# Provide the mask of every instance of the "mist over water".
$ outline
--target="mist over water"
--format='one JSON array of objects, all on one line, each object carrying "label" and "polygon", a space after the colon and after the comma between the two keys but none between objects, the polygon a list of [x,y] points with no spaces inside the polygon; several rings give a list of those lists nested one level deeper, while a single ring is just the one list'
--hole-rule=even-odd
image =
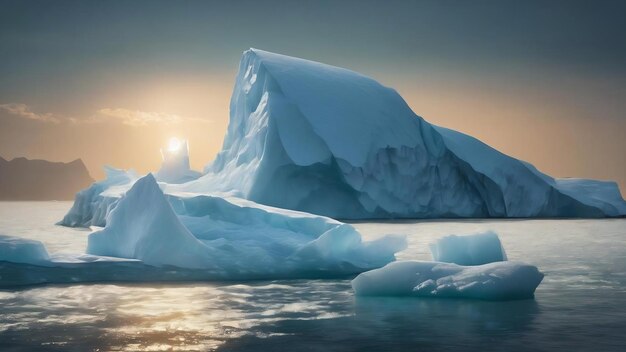
[{"label": "mist over water", "polygon": [[[357,350],[418,350],[441,351],[462,349],[471,351],[516,350],[623,351],[626,347],[623,329],[626,324],[626,219],[608,220],[548,220],[448,221],[355,223],[357,228],[368,240],[387,233],[408,234],[409,248],[398,255],[398,259],[430,259],[427,243],[446,234],[463,234],[492,230],[498,233],[510,260],[521,260],[539,267],[546,275],[533,300],[502,302],[448,299],[391,298],[354,298],[348,278],[340,280],[294,280],[229,282],[139,283],[108,283],[34,286],[0,291],[0,351],[104,351],[213,350],[236,351],[310,350],[314,351]],[[88,231],[53,226],[72,204],[68,202],[26,202],[22,203],[0,203],[0,233],[41,240],[53,254],[84,252]]]}]

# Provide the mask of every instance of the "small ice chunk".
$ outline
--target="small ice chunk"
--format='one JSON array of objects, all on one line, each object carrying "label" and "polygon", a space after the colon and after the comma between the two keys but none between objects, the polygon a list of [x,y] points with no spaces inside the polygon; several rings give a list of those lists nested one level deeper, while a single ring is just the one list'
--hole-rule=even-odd
[{"label": "small ice chunk", "polygon": [[23,238],[4,235],[0,235],[0,261],[4,261],[16,263],[35,264],[43,264],[49,262],[50,260],[48,253],[42,242]]},{"label": "small ice chunk", "polygon": [[491,231],[489,232],[461,236],[451,235],[438,239],[435,243],[430,244],[430,248],[433,260],[439,262],[453,263],[461,265],[479,265],[507,260],[506,254],[504,249],[497,234]]},{"label": "small ice chunk", "polygon": [[476,266],[463,266],[449,263],[414,261],[399,261],[388,264],[382,268],[371,270],[358,275],[352,282],[352,286],[357,296],[398,296],[471,298],[489,300],[506,300],[532,298],[535,290],[545,276],[534,266],[517,262],[497,262]]}]

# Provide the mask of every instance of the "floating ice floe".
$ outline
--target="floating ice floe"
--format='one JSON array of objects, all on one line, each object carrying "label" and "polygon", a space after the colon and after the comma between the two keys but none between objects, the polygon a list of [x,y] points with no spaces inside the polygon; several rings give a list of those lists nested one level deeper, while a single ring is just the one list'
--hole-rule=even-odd
[{"label": "floating ice floe", "polygon": [[545,276],[534,266],[515,262],[496,262],[475,266],[463,266],[449,263],[414,261],[397,261],[389,264],[381,268],[362,273],[352,281],[352,286],[357,296],[395,296],[472,298],[490,300],[504,300],[532,298],[537,287]]},{"label": "floating ice floe", "polygon": [[544,275],[534,266],[518,262],[508,262],[504,249],[497,235],[491,232],[462,236],[451,235],[443,237],[430,245],[434,262],[420,261],[403,261],[391,263],[381,268],[362,273],[351,282],[356,295],[361,296],[395,296],[472,298],[490,300],[502,300],[531,298]]}]

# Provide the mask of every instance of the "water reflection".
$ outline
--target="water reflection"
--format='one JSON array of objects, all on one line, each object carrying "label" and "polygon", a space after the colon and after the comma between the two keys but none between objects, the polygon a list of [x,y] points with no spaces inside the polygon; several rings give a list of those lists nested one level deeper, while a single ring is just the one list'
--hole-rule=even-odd
[{"label": "water reflection", "polygon": [[207,283],[159,285],[93,285],[49,286],[13,292],[0,292],[0,304],[2,311],[0,318],[0,350],[11,349],[32,351],[37,350],[108,350],[141,351],[166,350],[203,351],[215,349],[226,341],[250,334],[256,334],[260,337],[274,336],[274,332],[255,331],[253,327],[287,319],[291,320],[333,318],[349,314],[350,290],[347,281],[287,281],[283,282],[261,282],[242,284],[215,284]]},{"label": "water reflection", "polygon": [[[476,350],[480,351],[498,349],[507,343],[508,338],[521,336],[533,328],[533,323],[540,312],[538,304],[533,300],[526,300],[510,302],[489,302],[472,300],[407,298],[359,298],[353,301],[354,315],[332,319],[303,321],[283,320],[270,324],[259,325],[254,329],[258,334],[245,335],[237,339],[227,341],[220,349],[226,351],[281,350],[281,346],[290,346],[299,349],[326,351],[342,346],[348,350],[394,351],[419,350],[446,350],[451,349]],[[274,333],[272,337],[260,338],[259,332],[267,334]],[[515,350],[515,345],[506,348]]]}]

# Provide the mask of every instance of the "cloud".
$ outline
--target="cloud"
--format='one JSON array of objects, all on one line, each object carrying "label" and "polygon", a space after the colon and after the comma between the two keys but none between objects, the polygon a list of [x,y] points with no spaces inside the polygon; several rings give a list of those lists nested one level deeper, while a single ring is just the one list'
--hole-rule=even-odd
[{"label": "cloud", "polygon": [[28,105],[19,103],[8,103],[6,104],[0,104],[0,110],[4,110],[10,114],[23,118],[37,121],[53,123],[58,124],[62,120],[51,113],[44,113],[42,114],[33,112]]},{"label": "cloud", "polygon": [[97,110],[97,115],[95,119],[97,120],[101,118],[117,120],[127,125],[134,126],[144,126],[151,123],[170,124],[177,124],[185,120],[180,115],[156,112],[149,112],[119,108],[114,109],[108,108]]},{"label": "cloud", "polygon": [[174,114],[159,112],[150,112],[120,108],[104,108],[99,110],[94,114],[87,118],[79,118],[56,115],[51,113],[34,113],[28,105],[19,103],[8,103],[6,104],[0,104],[0,109],[19,117],[49,123],[56,123],[89,124],[111,122],[119,122],[125,125],[136,127],[152,124],[163,124],[167,125],[185,122],[195,122],[210,123],[212,120],[192,117],[186,117]]}]

